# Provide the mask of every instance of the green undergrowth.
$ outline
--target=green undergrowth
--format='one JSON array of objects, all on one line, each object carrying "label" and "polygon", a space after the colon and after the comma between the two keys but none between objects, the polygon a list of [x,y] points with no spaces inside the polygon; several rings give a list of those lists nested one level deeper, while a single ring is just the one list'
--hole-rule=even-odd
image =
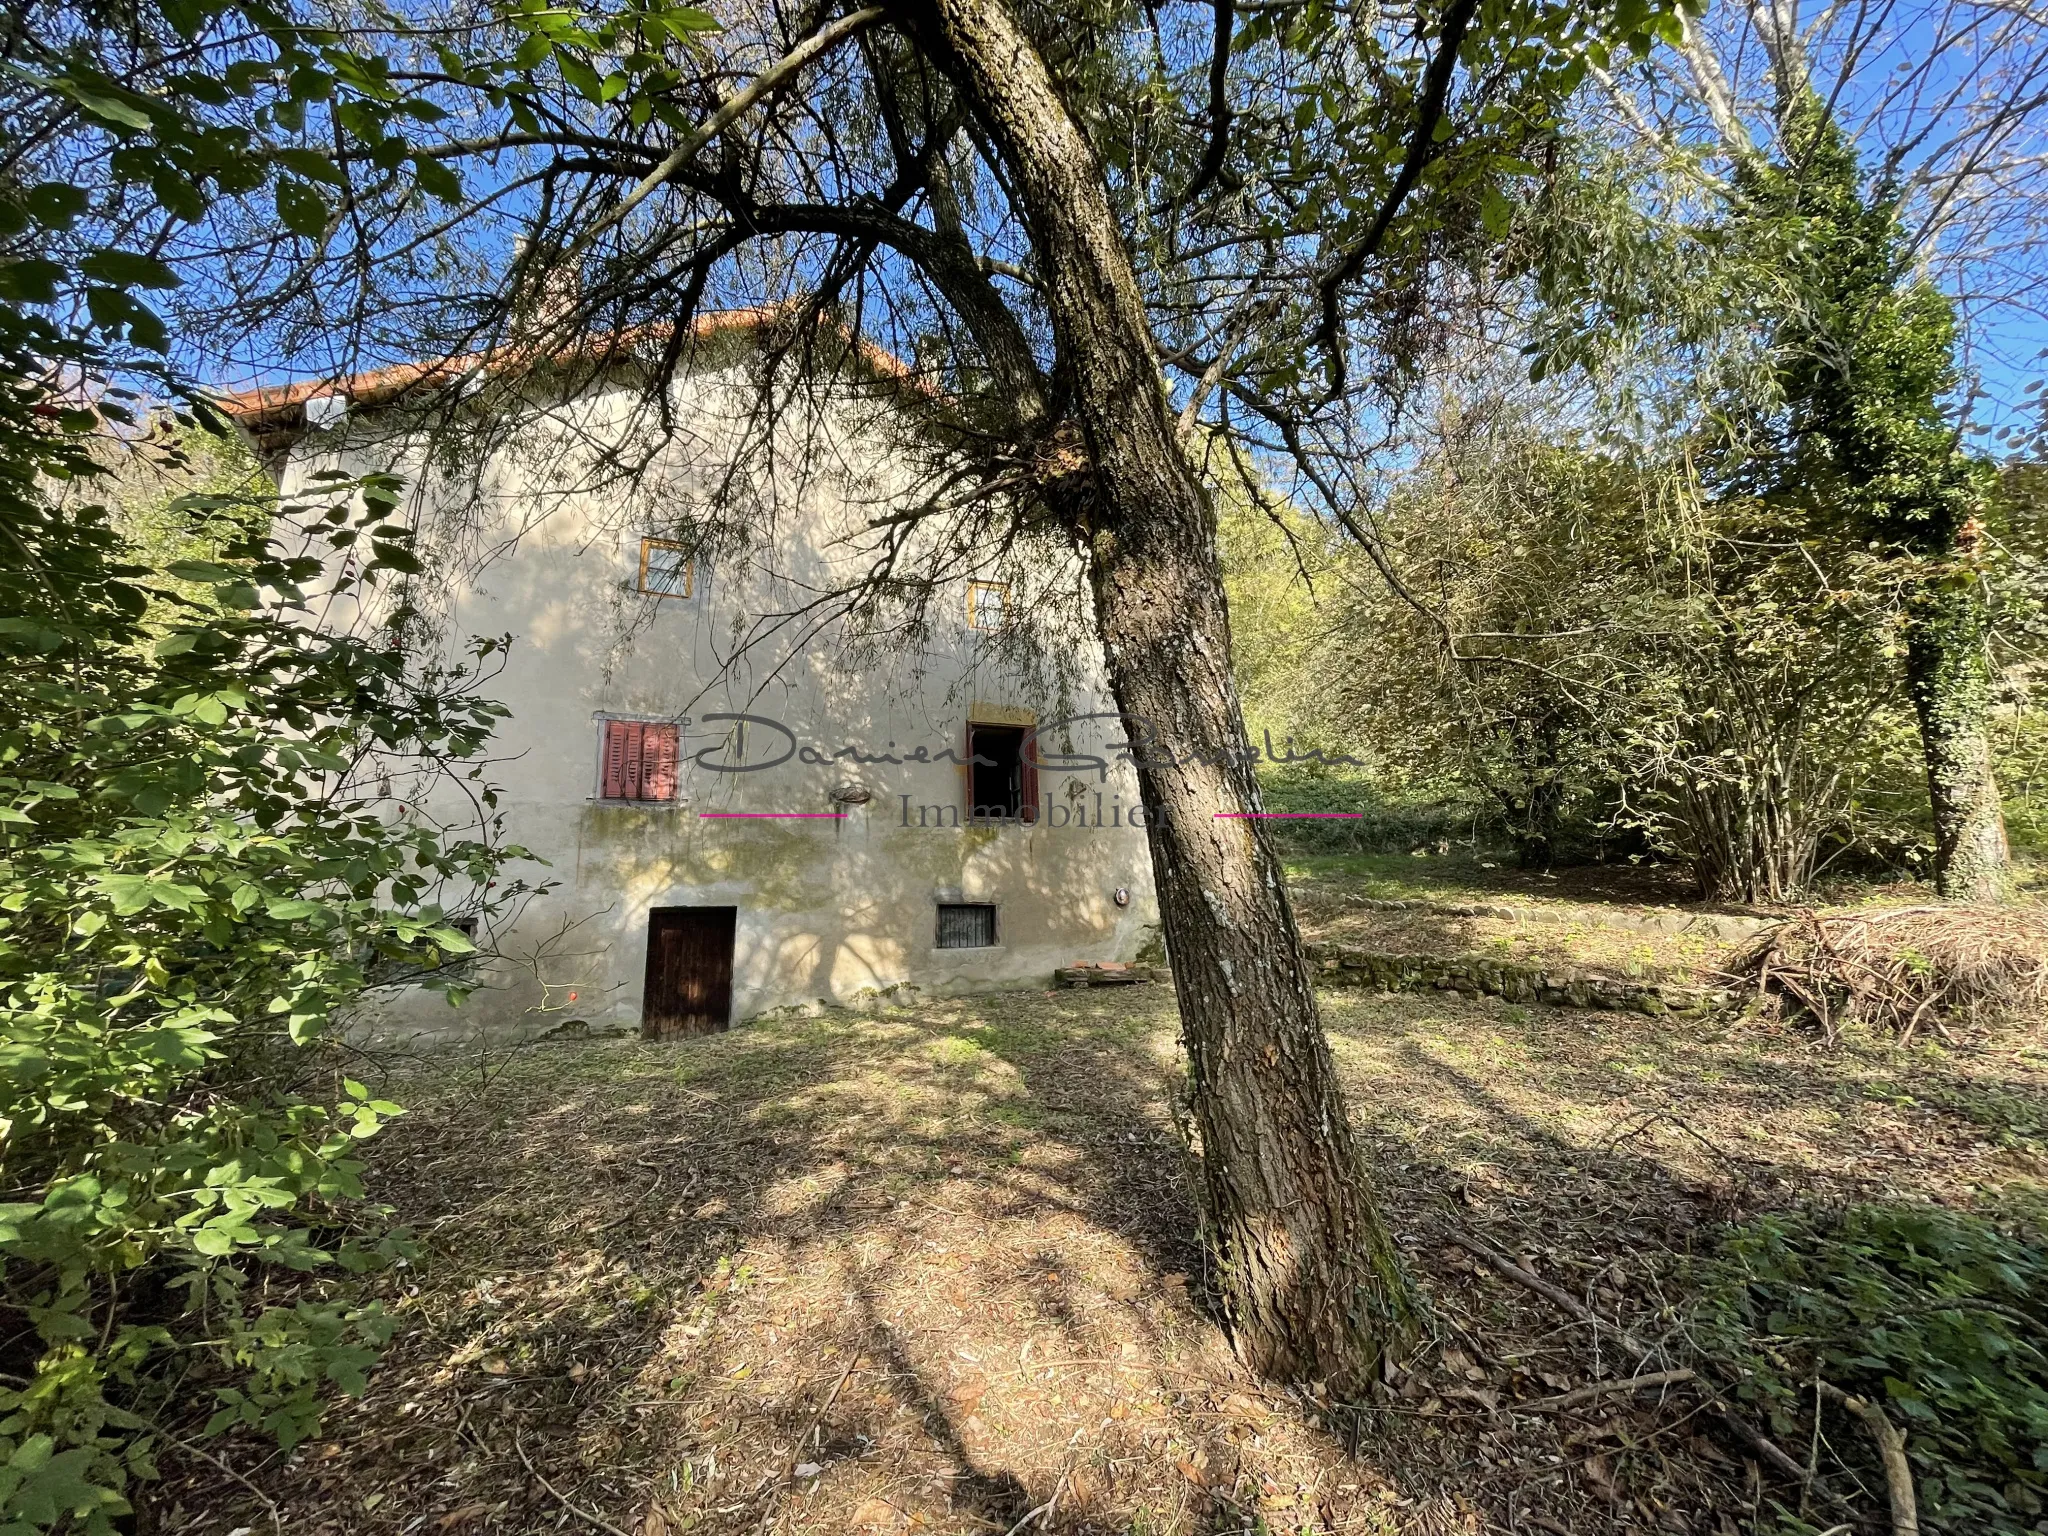
[{"label": "green undergrowth", "polygon": [[1499,861],[1500,855],[1471,855],[1460,850],[1447,855],[1379,854],[1304,852],[1283,842],[1281,850],[1287,876],[1291,884],[1316,883],[1347,887],[1359,895],[1380,900],[1495,901],[1502,899],[1498,887],[1490,883],[1480,860]]},{"label": "green undergrowth", "polygon": [[[1738,1372],[1737,1394],[1783,1446],[1817,1454],[1830,1485],[1846,1491],[1860,1485],[1868,1511],[1885,1509],[1885,1480],[1870,1432],[1817,1382],[1877,1405],[1905,1435],[1924,1532],[2026,1534],[2037,1531],[2048,1506],[2048,1256],[2036,1232],[1925,1204],[1869,1205],[1831,1211],[1768,1216],[1732,1229],[1695,1272],[1692,1342],[1718,1367]],[[1834,1519],[1816,1503],[1802,1513],[1780,1508],[1782,1531],[1824,1530]]]},{"label": "green undergrowth", "polygon": [[1282,769],[1261,773],[1261,790],[1267,810],[1275,812],[1340,812],[1342,817],[1272,821],[1268,824],[1284,854],[1355,854],[1402,855],[1471,841],[1475,816],[1470,807],[1434,800],[1390,798],[1365,779],[1339,773]]}]

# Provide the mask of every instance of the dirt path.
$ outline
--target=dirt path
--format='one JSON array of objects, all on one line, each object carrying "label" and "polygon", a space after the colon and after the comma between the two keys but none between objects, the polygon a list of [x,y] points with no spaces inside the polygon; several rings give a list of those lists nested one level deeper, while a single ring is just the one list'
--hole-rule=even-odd
[{"label": "dirt path", "polygon": [[[1959,1053],[1816,1052],[1794,1033],[1414,997],[1325,996],[1332,1041],[1406,1250],[1435,1302],[1440,1345],[1369,1415],[1242,1380],[1206,1314],[1184,1160],[1167,1111],[1177,1067],[1170,995],[1153,987],[935,1003],[884,1017],[773,1022],[690,1045],[548,1044],[488,1065],[443,1058],[406,1064],[390,1088],[416,1110],[376,1145],[378,1186],[422,1237],[425,1259],[386,1287],[407,1325],[361,1401],[336,1406],[320,1439],[283,1458],[229,1446],[293,1533],[536,1532],[995,1532],[1065,1532],[1748,1531],[1755,1494],[1735,1447],[1703,1433],[1688,1404],[1606,1398],[1562,1414],[1509,1410],[1623,1365],[1535,1296],[1483,1271],[1443,1238],[1451,1227],[1483,1235],[1606,1314],[1658,1331],[1673,1259],[1713,1222],[1785,1202],[1859,1194],[1921,1194],[1954,1201],[2034,1200],[2048,1131],[2048,1056],[2010,1040]],[[195,1476],[157,1491],[153,1529],[267,1530],[271,1516],[246,1492]]]}]

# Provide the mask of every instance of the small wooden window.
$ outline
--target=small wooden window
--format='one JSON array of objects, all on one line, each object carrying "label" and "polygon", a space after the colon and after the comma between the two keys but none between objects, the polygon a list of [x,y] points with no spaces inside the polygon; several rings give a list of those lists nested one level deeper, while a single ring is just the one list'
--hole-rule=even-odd
[{"label": "small wooden window", "polygon": [[1001,630],[1008,621],[1010,590],[1007,583],[984,581],[971,581],[968,588],[968,624],[971,629],[989,631]]},{"label": "small wooden window", "polygon": [[993,947],[997,944],[996,907],[991,904],[954,904],[942,903],[937,906],[936,947],[954,949]]},{"label": "small wooden window", "polygon": [[644,537],[640,547],[638,590],[657,596],[689,598],[694,592],[694,561],[688,545],[675,541]]},{"label": "small wooden window", "polygon": [[606,719],[602,726],[600,800],[619,802],[673,802],[678,794],[678,726],[670,723]]}]

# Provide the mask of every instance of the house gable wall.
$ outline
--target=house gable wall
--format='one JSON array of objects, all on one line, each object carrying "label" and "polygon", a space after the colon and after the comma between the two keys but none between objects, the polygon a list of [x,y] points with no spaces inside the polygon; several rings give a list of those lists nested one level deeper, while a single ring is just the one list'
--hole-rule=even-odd
[{"label": "house gable wall", "polygon": [[[1072,640],[1065,688],[1049,695],[968,624],[967,574],[937,596],[923,637],[877,650],[837,625],[762,634],[770,619],[846,578],[849,535],[890,505],[890,445],[856,412],[810,423],[737,493],[753,498],[754,541],[712,551],[683,597],[640,593],[641,539],[675,531],[662,506],[717,494],[721,432],[739,432],[750,387],[731,370],[685,379],[675,419],[686,424],[655,473],[618,492],[566,490],[588,473],[550,473],[546,430],[593,442],[636,408],[628,390],[579,400],[573,430],[545,424],[449,475],[388,418],[357,418],[298,439],[280,476],[288,500],[324,469],[401,469],[413,482],[419,534],[435,560],[431,618],[451,655],[469,635],[510,635],[511,645],[486,691],[510,706],[485,775],[498,786],[502,836],[546,862],[526,875],[553,885],[497,924],[480,990],[458,1011],[421,990],[382,1003],[379,1026],[396,1032],[537,1032],[579,1019],[596,1028],[638,1027],[650,910],[678,906],[736,906],[732,1015],[1049,983],[1053,969],[1079,960],[1131,959],[1157,932],[1145,835],[1128,814],[1139,798],[1128,766],[1041,767],[1036,786],[1047,813],[1028,826],[961,826],[964,733],[967,722],[1034,724],[1113,713],[1092,637]],[[674,724],[677,798],[668,804],[608,801],[601,757],[606,719]],[[936,904],[964,901],[998,906],[997,947],[937,948]],[[459,816],[470,810],[456,785],[420,791],[395,784],[392,814]],[[1096,718],[1061,736],[1088,757],[1120,734]],[[326,622],[351,625],[369,618],[345,597],[330,603]],[[748,771],[722,771],[743,744]]]}]

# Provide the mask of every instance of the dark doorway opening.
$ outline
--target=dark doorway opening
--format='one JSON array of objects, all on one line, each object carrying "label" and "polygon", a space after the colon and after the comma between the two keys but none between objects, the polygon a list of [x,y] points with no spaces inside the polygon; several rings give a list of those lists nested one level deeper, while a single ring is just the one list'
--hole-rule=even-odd
[{"label": "dark doorway opening", "polygon": [[649,915],[648,949],[643,998],[643,1038],[660,1039],[709,1034],[729,1027],[737,909],[733,907],[652,908]]},{"label": "dark doorway opening", "polygon": [[968,728],[970,771],[969,820],[1036,820],[1036,767],[1026,746],[1027,727],[973,723]]}]

